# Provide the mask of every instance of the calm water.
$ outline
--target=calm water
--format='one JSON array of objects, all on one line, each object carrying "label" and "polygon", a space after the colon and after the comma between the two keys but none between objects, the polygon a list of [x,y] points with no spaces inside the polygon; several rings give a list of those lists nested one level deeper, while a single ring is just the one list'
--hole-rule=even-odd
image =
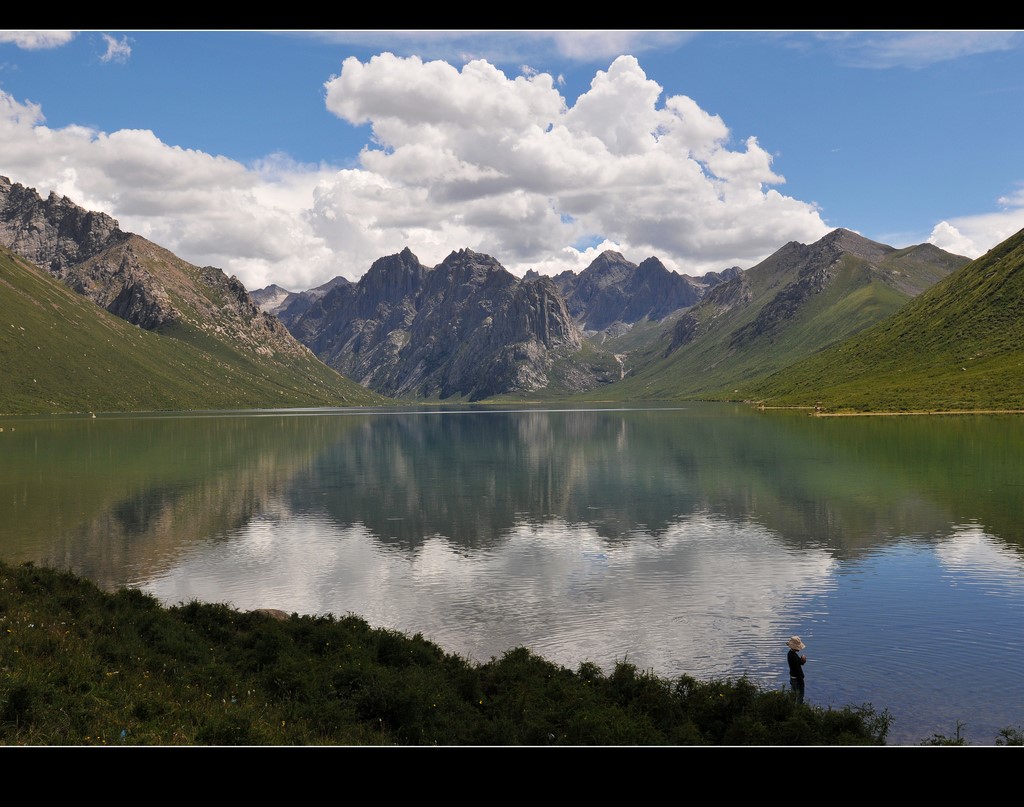
[{"label": "calm water", "polygon": [[107,587],[138,586],[170,605],[194,599],[307,613],[360,614],[373,625],[422,634],[449,651],[482,662],[520,644],[572,670],[586,659],[608,670],[623,659],[663,676],[747,676],[768,687],[786,686],[785,640],[796,633],[807,643],[807,699],[818,705],[874,704],[896,717],[889,742],[915,744],[937,732],[952,736],[960,720],[971,744],[993,744],[1000,727],[1024,727],[1024,417],[986,416],[815,419],[799,413],[754,411],[744,406],[696,404],[676,408],[337,410],[82,418],[0,418],[0,558],[66,567]]}]

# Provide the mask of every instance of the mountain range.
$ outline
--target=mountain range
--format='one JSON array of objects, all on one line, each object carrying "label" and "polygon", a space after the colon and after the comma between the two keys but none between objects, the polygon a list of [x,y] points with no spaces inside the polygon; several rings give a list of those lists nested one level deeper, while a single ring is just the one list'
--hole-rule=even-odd
[{"label": "mountain range", "polygon": [[836,229],[811,245],[789,242],[763,261],[710,289],[703,298],[631,355],[629,375],[614,390],[616,400],[658,398],[735,398],[742,385],[770,374],[887,318],[919,293],[969,262],[965,257],[953,255],[928,244],[898,249],[872,241],[845,229]]},{"label": "mountain range", "polygon": [[[3,289],[0,305],[5,321],[0,349],[6,357],[7,400],[0,402],[4,411],[87,411],[109,407],[172,409],[378,404],[385,400],[327,367],[293,337],[277,318],[260,311],[239,281],[214,267],[196,267],[140,236],[121,231],[117,222],[105,214],[89,212],[53,192],[45,201],[35,191],[0,177],[0,279]],[[96,390],[70,368],[80,347],[82,358],[105,353],[111,374]],[[69,352],[59,363],[54,352],[63,350],[53,338],[67,342]],[[17,397],[10,391],[32,380]],[[78,298],[90,301],[93,307],[82,307]],[[159,339],[138,336],[140,330]],[[136,327],[126,332],[120,322]]]},{"label": "mountain range", "polygon": [[410,250],[377,260],[357,283],[346,282],[281,299],[280,291],[260,290],[292,333],[331,367],[382,394],[398,398],[478,400],[497,397],[629,399],[720,397],[884,319],[909,300],[968,261],[927,244],[899,250],[839,228],[812,245],[790,243],[748,271],[733,267],[696,278],[668,270],[656,256],[634,265],[617,252],[604,251],[582,272],[565,271],[549,279],[531,271],[519,280],[489,256],[460,249],[434,268],[424,267]]},{"label": "mountain range", "polygon": [[196,267],[140,236],[122,231],[115,220],[51,193],[45,200],[34,191],[0,176],[0,357],[6,369],[0,412],[362,405],[402,401],[727,399],[824,408],[983,408],[1021,408],[1018,271],[1024,262],[1021,233],[974,262],[924,243],[899,250],[839,228],[810,245],[791,242],[748,270],[733,266],[695,278],[670,270],[655,256],[634,265],[614,250],[601,253],[584,271],[513,276],[495,258],[463,247],[434,267],[424,266],[409,248],[377,260],[356,283],[339,276],[311,290],[292,292],[275,285],[251,292],[216,267]]},{"label": "mountain range", "polygon": [[294,304],[278,312],[292,333],[337,371],[384,395],[397,398],[436,399],[463,398],[470,401],[553,388],[570,392],[591,388],[619,377],[616,360],[585,351],[582,335],[552,279],[536,275],[520,279],[507,271],[492,257],[466,249],[452,253],[436,267],[426,268],[409,249],[377,260],[356,284],[338,284],[296,315]]}]

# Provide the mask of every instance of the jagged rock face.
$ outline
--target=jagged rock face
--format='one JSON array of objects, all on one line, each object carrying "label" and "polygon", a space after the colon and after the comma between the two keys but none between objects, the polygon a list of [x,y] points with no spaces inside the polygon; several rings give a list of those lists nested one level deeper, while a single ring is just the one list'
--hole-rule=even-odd
[{"label": "jagged rock face", "polygon": [[307,351],[276,318],[259,310],[239,280],[214,267],[197,268],[143,237],[121,231],[116,221],[107,215],[84,210],[66,198],[52,193],[45,201],[34,191],[0,176],[0,240],[14,251],[45,269],[69,287],[119,317],[148,330],[161,330],[176,324],[188,325],[217,337],[225,337],[238,345],[261,355],[309,355]]},{"label": "jagged rock face", "polygon": [[375,313],[379,305],[397,305],[407,298],[418,294],[428,271],[409,248],[405,248],[401,253],[380,259],[371,267],[371,271],[358,286],[358,291],[355,297],[355,315],[360,316],[368,316]]},{"label": "jagged rock face", "polygon": [[292,332],[330,366],[376,391],[396,397],[450,398],[454,396],[477,400],[499,394],[536,390],[549,384],[548,372],[555,358],[580,350],[582,337],[552,279],[535,275],[520,281],[489,256],[466,249],[454,252],[434,269],[425,268],[408,248],[400,253],[377,260],[357,284],[335,288],[290,324]]},{"label": "jagged rock face", "polygon": [[261,355],[287,354],[300,355],[306,351],[276,317],[259,310],[240,281],[215,267],[196,267],[138,235],[130,235],[125,241],[80,264],[67,268],[64,283],[119,317],[148,330],[161,330],[175,324],[184,324],[218,337],[224,337]]},{"label": "jagged rock face", "polygon": [[69,287],[119,317],[148,330],[155,330],[176,319],[177,313],[166,291],[140,262],[133,245],[129,239],[122,248],[107,251],[82,263],[67,268],[62,279]]},{"label": "jagged rock face", "polygon": [[[340,287],[301,307],[287,303],[277,312],[292,333],[326,363],[373,390],[389,396],[437,398],[463,397],[475,400],[502,394],[540,390],[557,381],[561,389],[582,391],[609,382],[607,361],[588,365],[575,355],[583,348],[584,331],[607,336],[625,332],[642,318],[658,321],[699,301],[705,293],[743,274],[736,267],[697,280],[668,270],[657,258],[649,258],[637,267],[617,252],[605,251],[579,276],[570,270],[549,278],[531,270],[519,281],[491,257],[465,249],[452,253],[433,270],[423,266],[408,248],[401,253],[379,259],[357,283]],[[550,375],[557,360],[558,378]]]},{"label": "jagged rock face", "polygon": [[408,342],[408,332],[416,313],[416,299],[427,270],[407,248],[401,254],[379,258],[357,284],[337,284],[322,297],[309,301],[304,310],[291,306],[281,312],[282,320],[294,335],[326,363],[345,375],[372,389],[382,388],[400,371],[399,352]]},{"label": "jagged rock face", "polygon": [[630,299],[620,319],[625,322],[635,322],[643,318],[659,320],[680,309],[692,306],[704,296],[706,285],[699,285],[690,278],[670,271],[655,257],[650,257],[641,262],[627,286],[627,293]]},{"label": "jagged rock face", "polygon": [[117,221],[106,214],[84,210],[65,197],[58,197],[54,192],[44,201],[35,190],[10,181],[7,177],[0,176],[0,243],[46,270],[62,281],[70,267],[100,253],[109,246],[125,241],[129,235],[120,230]]},{"label": "jagged rock face", "polygon": [[[242,283],[234,276],[227,276],[220,268],[208,266],[200,269],[199,280],[201,285],[200,293],[191,298],[189,306],[183,308],[183,317],[201,329],[225,336],[261,355],[270,356],[281,354],[296,356],[306,353],[307,349],[293,337],[278,318],[259,309],[254,303]],[[191,265],[185,264],[186,271]]]},{"label": "jagged rock face", "polygon": [[326,283],[312,289],[295,293],[289,292],[285,298],[274,307],[260,305],[261,309],[276,315],[287,326],[296,320],[309,309],[311,305],[320,300],[337,286],[350,286],[352,282],[341,276],[337,276]]},{"label": "jagged rock face", "polygon": [[734,279],[742,274],[742,269],[736,265],[719,272],[708,272],[700,278],[709,289],[727,281]]},{"label": "jagged rock face", "polygon": [[631,325],[643,319],[659,321],[675,311],[695,305],[708,289],[721,280],[716,274],[710,282],[669,271],[656,257],[647,258],[638,266],[628,261],[618,252],[607,250],[600,255],[578,276],[569,270],[558,275],[553,279],[566,300],[570,312],[587,332],[615,330],[616,326]]},{"label": "jagged rock face", "polygon": [[569,312],[589,330],[600,330],[598,323],[610,324],[618,313],[625,307],[626,297],[623,288],[636,270],[636,265],[626,259],[618,252],[606,249],[578,276],[571,272],[560,273],[555,279],[566,300]]},{"label": "jagged rock face", "polygon": [[546,386],[553,351],[560,349],[575,351],[581,347],[581,337],[554,285],[549,279],[539,278],[521,283],[490,256],[463,249],[453,253],[425,277],[403,358],[411,371],[399,385],[403,392],[417,390],[424,396],[446,398],[459,393],[474,401],[504,392],[528,391]]},{"label": "jagged rock face", "polygon": [[752,300],[752,291],[745,275],[736,267],[732,267],[737,271],[726,270],[729,279],[716,283],[704,296],[697,311],[692,309],[683,314],[672,328],[670,342],[664,354],[667,355],[684,345],[694,340],[706,328],[707,324],[723,314],[748,305]]},{"label": "jagged rock face", "polygon": [[260,310],[273,314],[284,305],[287,301],[295,296],[295,293],[274,284],[269,285],[269,286],[249,292],[250,297]]},{"label": "jagged rock face", "polygon": [[[531,278],[515,285],[509,294],[503,295],[493,314],[484,320],[479,329],[453,360],[441,391],[441,397],[460,388],[469,388],[469,399],[481,399],[506,392],[535,390],[548,386],[550,369],[554,355],[574,353],[582,347],[581,336],[553,282],[548,278]],[[479,364],[482,360],[489,363],[489,371],[481,375]],[[591,377],[584,381],[585,389],[595,385]]]}]

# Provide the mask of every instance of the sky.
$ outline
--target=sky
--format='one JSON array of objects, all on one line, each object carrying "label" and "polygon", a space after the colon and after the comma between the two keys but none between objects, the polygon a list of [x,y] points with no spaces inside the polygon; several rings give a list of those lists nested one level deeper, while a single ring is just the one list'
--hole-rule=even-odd
[{"label": "sky", "polygon": [[379,258],[409,248],[428,267],[463,247],[491,255],[513,273],[581,271],[602,251],[613,248],[635,264],[655,255],[670,269],[693,276],[737,266],[746,270],[790,241],[811,243],[839,226],[896,248],[927,242],[973,259],[1024,227],[1024,32],[1004,30],[860,31],[713,30],[394,31],[0,30],[0,176],[115,217],[123,230],[144,236],[196,265],[220,267],[252,290],[274,283],[292,291],[312,288],[340,275],[355,281]]}]

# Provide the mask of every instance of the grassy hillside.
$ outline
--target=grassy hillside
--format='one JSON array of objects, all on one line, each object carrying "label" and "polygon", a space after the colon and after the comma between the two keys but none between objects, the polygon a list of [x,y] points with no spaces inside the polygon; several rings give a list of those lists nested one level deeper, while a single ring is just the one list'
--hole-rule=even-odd
[{"label": "grassy hillside", "polygon": [[618,400],[698,398],[736,398],[738,390],[834,343],[839,342],[890,316],[920,291],[968,260],[926,246],[895,250],[844,231],[836,231],[813,246],[789,244],[739,278],[717,288],[670,327],[649,348],[631,353],[625,361],[628,376],[618,384],[591,392],[583,398]]},{"label": "grassy hillside", "polygon": [[0,412],[8,414],[99,411],[247,408],[331,405],[374,405],[385,400],[337,374],[310,355],[266,356],[237,347],[211,333],[181,323],[160,334],[143,330],[107,312],[7,250],[0,247]]},{"label": "grassy hillside", "polygon": [[846,341],[758,382],[742,386],[741,396],[763,400],[770,405],[821,405],[826,409],[926,411],[986,409],[1024,409],[1024,230],[932,287],[888,319]]}]

